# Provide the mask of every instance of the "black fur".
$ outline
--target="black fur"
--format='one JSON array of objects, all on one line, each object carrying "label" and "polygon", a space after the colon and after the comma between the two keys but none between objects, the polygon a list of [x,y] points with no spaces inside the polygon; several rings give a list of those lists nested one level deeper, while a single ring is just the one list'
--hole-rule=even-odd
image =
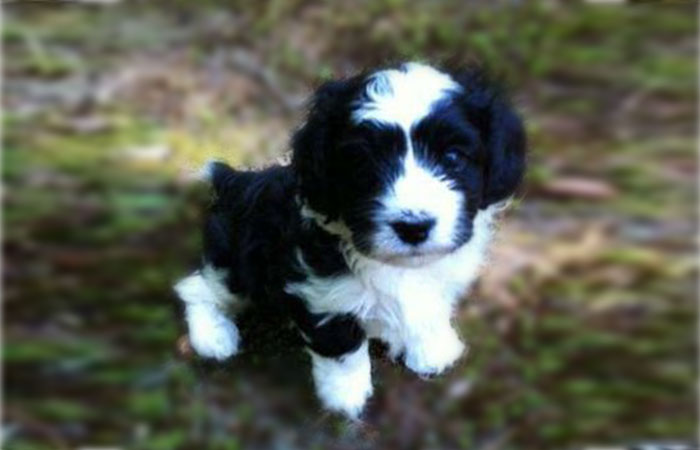
[{"label": "black fur", "polygon": [[364,334],[355,320],[350,316],[327,317],[323,315],[310,313],[302,300],[283,292],[284,285],[289,282],[303,280],[306,273],[295,258],[295,248],[300,248],[308,265],[320,276],[334,276],[348,270],[339,250],[338,238],[324,232],[309,220],[302,220],[295,199],[297,186],[292,170],[288,167],[276,166],[257,172],[237,171],[222,163],[214,163],[210,168],[211,183],[214,188],[215,197],[204,224],[204,262],[218,269],[227,269],[226,286],[239,297],[249,299],[255,305],[282,311],[289,315],[308,340],[308,346],[323,356],[339,356],[358,347],[364,338]]}]

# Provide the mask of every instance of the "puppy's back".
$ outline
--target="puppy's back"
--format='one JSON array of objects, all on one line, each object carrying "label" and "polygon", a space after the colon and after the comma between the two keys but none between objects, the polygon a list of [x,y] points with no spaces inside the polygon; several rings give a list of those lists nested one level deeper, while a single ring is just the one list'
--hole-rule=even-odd
[{"label": "puppy's back", "polygon": [[204,169],[214,191],[214,199],[204,223],[204,258],[206,263],[227,271],[227,285],[232,292],[253,300],[271,297],[282,288],[280,284],[289,269],[293,255],[293,248],[299,225],[299,214],[295,202],[296,186],[291,169],[285,166],[275,166],[259,171],[238,171],[221,162],[212,162]]}]

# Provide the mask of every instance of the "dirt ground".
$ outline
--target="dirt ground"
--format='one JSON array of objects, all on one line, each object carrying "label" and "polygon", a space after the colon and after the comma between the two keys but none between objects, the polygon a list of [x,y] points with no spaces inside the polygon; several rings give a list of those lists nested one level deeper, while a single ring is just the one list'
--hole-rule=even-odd
[{"label": "dirt ground", "polygon": [[[407,0],[223,2],[83,0],[63,3],[21,1],[4,4],[3,164],[4,188],[4,448],[16,450],[94,448],[163,449],[575,449],[624,446],[646,441],[696,444],[697,189],[697,6],[692,2],[667,3],[474,1],[469,3]],[[458,324],[471,345],[468,357],[447,375],[427,381],[386,360],[380,348],[373,349],[376,391],[362,423],[350,423],[321,411],[311,391],[307,359],[285,325],[263,327],[255,317],[246,318],[244,354],[221,368],[178,356],[175,343],[183,331],[171,285],[198,262],[198,220],[209,198],[205,187],[192,182],[192,171],[208,158],[220,157],[236,165],[258,165],[285,158],[289,134],[300,121],[305,98],[320,81],[384,63],[408,59],[484,64],[507,84],[528,126],[531,164],[525,186],[503,220],[488,268],[459,311]]]}]

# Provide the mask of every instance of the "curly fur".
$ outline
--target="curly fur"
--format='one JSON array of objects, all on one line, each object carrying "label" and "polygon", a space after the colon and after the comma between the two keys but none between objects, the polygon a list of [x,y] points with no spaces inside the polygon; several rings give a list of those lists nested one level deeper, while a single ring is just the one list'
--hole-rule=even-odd
[{"label": "curly fur", "polygon": [[216,197],[204,224],[204,264],[200,270],[176,284],[176,290],[186,307],[186,317],[195,350],[203,356],[223,360],[238,352],[239,336],[229,308],[244,305],[276,309],[289,315],[309,348],[317,392],[324,406],[356,418],[372,391],[367,340],[374,337],[387,343],[392,358],[402,357],[407,367],[422,375],[441,373],[461,357],[465,346],[449,322],[456,302],[477,276],[490,240],[494,213],[519,185],[525,166],[525,137],[521,120],[496,89],[474,71],[444,72],[422,64],[410,63],[322,85],[313,96],[306,122],[294,133],[292,164],[258,171],[237,171],[220,162],[210,163],[203,172],[212,184]]}]

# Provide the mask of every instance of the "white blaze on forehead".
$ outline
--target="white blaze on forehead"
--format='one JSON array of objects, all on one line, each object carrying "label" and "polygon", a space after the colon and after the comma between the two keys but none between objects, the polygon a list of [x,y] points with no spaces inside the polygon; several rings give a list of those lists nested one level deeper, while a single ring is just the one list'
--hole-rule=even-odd
[{"label": "white blaze on forehead", "polygon": [[427,162],[419,161],[414,152],[410,131],[414,125],[429,114],[437,102],[462,89],[451,77],[428,66],[416,63],[407,63],[396,69],[380,71],[371,76],[363,96],[359,99],[352,118],[355,122],[372,121],[397,125],[402,128],[406,144],[406,152],[401,159],[402,170],[398,177],[380,198],[381,207],[376,218],[380,226],[373,236],[373,243],[380,253],[395,253],[406,249],[406,245],[399,239],[389,224],[408,215],[414,215],[435,220],[435,225],[425,243],[421,244],[421,248],[427,251],[443,250],[452,246],[464,201],[463,196],[449,181],[434,171]]},{"label": "white blaze on forehead", "polygon": [[399,69],[384,70],[372,75],[366,89],[366,96],[353,114],[353,120],[357,123],[367,120],[374,120],[386,123],[394,123],[400,125],[407,133],[413,124],[430,113],[432,106],[449,92],[461,90],[460,86],[448,75],[422,64],[414,63],[406,63]]},{"label": "white blaze on forehead", "polygon": [[403,171],[381,200],[383,207],[383,214],[387,220],[399,220],[403,213],[409,212],[419,215],[425,215],[436,220],[436,227],[429,241],[439,245],[447,245],[451,243],[463,204],[463,195],[453,189],[450,182],[436,174],[428,168],[423,166],[415,159],[413,152],[409,150],[403,162]]}]

